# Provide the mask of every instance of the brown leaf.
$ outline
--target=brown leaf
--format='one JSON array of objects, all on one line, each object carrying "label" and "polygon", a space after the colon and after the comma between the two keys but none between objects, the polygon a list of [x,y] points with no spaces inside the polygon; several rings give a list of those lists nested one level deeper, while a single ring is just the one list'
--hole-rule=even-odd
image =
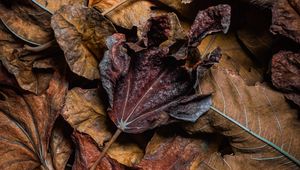
[{"label": "brown leaf", "polygon": [[100,78],[99,73],[98,66],[99,60],[101,60],[103,53],[105,49],[105,38],[115,32],[113,25],[94,9],[85,7],[79,4],[69,5],[63,7],[54,14],[51,21],[51,25],[54,30],[55,36],[58,43],[64,52],[66,60],[69,66],[74,73],[78,75],[86,78],[92,80]]},{"label": "brown leaf", "polygon": [[[65,119],[73,128],[82,133],[85,133],[91,136],[100,147],[103,147],[104,145],[112,136],[110,129],[107,124],[107,118],[105,108],[99,95],[99,91],[96,89],[85,89],[75,88],[67,92],[66,101],[62,113],[62,114]],[[108,151],[108,155],[119,162],[128,166],[131,166],[142,158],[143,152],[137,145],[133,143],[128,143],[124,144],[114,143]]]},{"label": "brown leaf", "polygon": [[67,5],[79,4],[83,5],[84,1],[85,0],[34,0],[33,2],[35,3],[42,8],[50,13],[52,13],[52,14],[61,8],[62,6]]},{"label": "brown leaf", "polygon": [[60,170],[65,169],[67,163],[72,152],[72,144],[70,138],[69,139],[67,135],[66,137],[64,130],[66,129],[65,124],[61,124],[63,123],[59,121],[55,124],[53,131],[52,129],[52,133],[50,141],[51,154],[52,156],[53,165],[56,170]]},{"label": "brown leaf", "polygon": [[[73,135],[74,137],[74,142],[76,143],[77,147],[75,159],[75,161],[72,169],[75,170],[83,170],[90,169],[93,164],[96,160],[100,154],[100,152],[97,147],[92,138],[91,138],[87,135],[76,132],[75,131]],[[124,166],[120,164],[116,161],[107,156],[105,156],[101,161],[96,168],[96,170],[125,170]]]},{"label": "brown leaf", "polygon": [[[27,42],[32,44],[37,45],[43,44],[53,39],[53,34],[50,25],[50,15],[42,10],[38,7],[32,4],[29,5],[25,3],[18,3],[14,1],[8,3],[0,2],[0,18],[7,28],[18,37],[23,40]],[[7,3],[9,5],[3,5]]]},{"label": "brown leaf", "polygon": [[209,155],[218,150],[218,143],[216,139],[212,140],[212,139],[206,141],[198,138],[190,138],[177,135],[172,135],[172,132],[164,133],[156,133],[148,144],[146,149],[146,153],[143,159],[136,167],[143,170],[163,169],[186,170],[195,170],[199,168],[199,164]]},{"label": "brown leaf", "polygon": [[63,105],[65,93],[67,89],[67,84],[64,79],[56,73],[50,83],[49,87],[46,92],[38,96],[31,94],[19,94],[15,91],[9,88],[1,87],[0,114],[0,123],[1,121],[0,130],[0,154],[2,155],[0,159],[0,169],[8,169],[12,170],[27,169],[54,169],[53,161],[53,156],[56,156],[48,152],[50,139],[51,135],[52,127]]},{"label": "brown leaf", "polygon": [[288,51],[280,51],[280,52],[274,55],[272,59],[271,69],[272,77],[272,82],[274,86],[283,91],[287,93],[288,98],[290,99],[299,106],[300,106],[300,93],[299,95],[300,87],[300,55],[299,53],[295,53]]},{"label": "brown leaf", "polygon": [[270,28],[271,32],[275,34],[280,34],[285,36],[291,39],[300,44],[300,4],[299,6],[300,2],[299,0],[279,0],[273,5],[272,12],[272,24]]},{"label": "brown leaf", "polygon": [[[154,6],[153,2],[145,0],[141,0],[137,1],[129,1],[123,4],[109,13],[105,15],[115,24],[123,27],[129,29],[133,27],[134,26],[139,26],[145,23],[147,20],[151,15],[152,14],[151,7]],[[103,12],[110,9],[112,7],[122,1],[123,0],[90,0],[89,2],[89,6],[94,7]]]},{"label": "brown leaf", "polygon": [[24,44],[19,41],[15,40],[13,36],[6,32],[4,28],[0,26],[0,60],[5,68],[12,74],[14,75],[19,85],[22,89],[27,90],[36,94],[39,94],[45,91],[48,87],[50,81],[52,77],[54,67],[56,67],[54,60],[58,60],[54,56],[59,55],[52,52],[38,53],[32,54],[22,48]]},{"label": "brown leaf", "polygon": [[226,155],[222,156],[217,153],[208,158],[204,163],[207,168],[220,169],[268,169],[272,166],[272,169],[295,169],[299,164],[298,160],[300,155],[299,151],[300,141],[296,140],[300,133],[297,110],[291,108],[286,102],[282,94],[274,91],[267,86],[259,83],[253,86],[248,86],[233,68],[235,67],[229,67],[225,68],[220,66],[219,67],[211,69],[211,73],[208,74],[202,82],[200,86],[202,92],[206,93],[213,90],[213,109],[217,111],[210,111],[198,120],[197,124],[189,128],[190,131],[213,132],[217,132],[227,137],[231,146],[233,151],[233,155]]}]

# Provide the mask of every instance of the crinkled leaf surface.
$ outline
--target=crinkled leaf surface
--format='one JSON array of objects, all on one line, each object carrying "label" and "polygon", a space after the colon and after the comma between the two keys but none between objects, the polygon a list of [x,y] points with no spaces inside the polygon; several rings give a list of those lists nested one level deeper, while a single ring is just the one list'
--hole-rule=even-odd
[{"label": "crinkled leaf surface", "polygon": [[[91,167],[98,157],[99,157],[100,153],[99,148],[98,150],[97,145],[90,136],[86,135],[87,134],[82,134],[78,132],[74,132],[73,137],[74,135],[74,141],[76,144],[77,148],[76,152],[75,161],[72,169],[75,170],[85,170],[91,168]],[[105,156],[98,165],[97,164],[96,170],[123,170],[126,168],[125,167],[116,161],[107,156]]]},{"label": "crinkled leaf surface", "polygon": [[272,59],[271,69],[272,77],[272,82],[274,86],[283,91],[286,93],[285,96],[299,106],[300,106],[300,93],[299,95],[300,87],[300,54],[298,53],[294,53],[290,51],[280,51],[280,52],[274,55]]},{"label": "crinkled leaf surface", "polygon": [[38,45],[50,41],[53,37],[53,33],[50,26],[50,15],[35,5],[33,4],[29,4],[25,2],[20,3],[13,1],[7,3],[1,2],[0,5],[0,18],[1,20],[11,32],[21,39],[32,44]]},{"label": "crinkled leaf surface", "polygon": [[164,131],[160,129],[160,131],[154,134],[151,140],[148,144],[146,148],[146,152],[144,157],[142,161],[135,167],[142,170],[165,169],[188,170],[194,170],[198,169],[201,162],[209,155],[217,151],[218,149],[218,141],[216,138],[207,140],[206,141],[199,138],[195,138],[177,135],[175,135],[169,131]]},{"label": "crinkled leaf surface", "polygon": [[91,80],[98,79],[100,78],[98,68],[98,64],[101,59],[106,48],[105,45],[105,38],[115,32],[113,25],[107,20],[98,12],[95,9],[89,8],[79,4],[75,4],[73,5],[69,5],[63,6],[60,10],[56,11],[52,17],[51,21],[51,25],[54,31],[56,39],[61,48],[64,52],[66,60],[71,70],[76,74]]},{"label": "crinkled leaf surface", "polygon": [[[133,27],[134,26],[139,26],[145,23],[152,13],[151,7],[154,6],[153,2],[145,0],[141,0],[137,1],[129,1],[120,6],[109,13],[105,15],[115,24],[129,29]],[[109,10],[109,9],[123,0],[90,0],[88,5],[96,8],[102,12]]]},{"label": "crinkled leaf surface", "polygon": [[54,170],[53,158],[57,155],[49,152],[49,144],[51,135],[52,127],[56,119],[63,104],[66,90],[67,90],[67,84],[64,79],[57,74],[55,74],[46,92],[38,96],[31,94],[20,94],[8,88],[1,87],[0,114],[0,119],[1,123],[0,128],[0,150],[1,154],[0,163],[0,169],[8,169],[12,170],[27,169],[45,169]]},{"label": "crinkled leaf surface", "polygon": [[[75,88],[67,92],[65,104],[63,109],[62,114],[65,120],[75,129],[79,132],[88,134],[97,144],[100,147],[104,147],[105,142],[109,141],[112,136],[110,128],[108,126],[106,111],[102,101],[100,97],[100,92],[96,89],[87,89]],[[108,151],[108,155],[119,162],[126,165],[131,166],[142,158],[143,154],[143,150],[135,143],[125,143],[127,144],[114,143]]]},{"label": "crinkled leaf surface", "polygon": [[84,1],[85,0],[32,0],[33,2],[42,8],[50,13],[52,13],[52,14],[56,11],[60,9],[62,6],[67,5],[79,4],[83,5]]},{"label": "crinkled leaf surface", "polygon": [[219,114],[215,111],[210,111],[199,119],[198,122],[189,129],[190,131],[213,132],[217,132],[227,137],[230,145],[233,151],[233,155],[227,155],[221,156],[221,154],[216,152],[203,162],[203,166],[207,168],[222,169],[267,169],[271,167],[274,169],[293,169],[297,168],[297,158],[299,161],[299,140],[297,140],[300,132],[298,115],[296,110],[292,108],[286,103],[283,95],[271,89],[266,85],[257,83],[256,85],[250,86],[246,84],[233,67],[225,68],[220,66],[211,70],[211,72],[205,77],[200,86],[201,92],[213,91],[213,107],[219,110]]},{"label": "crinkled leaf surface", "polygon": [[[168,15],[163,15],[149,20],[150,30],[144,33],[147,37],[146,49],[139,51],[126,46],[125,36],[121,34],[115,34],[107,40],[109,51],[106,52],[104,58],[100,63],[100,67],[102,84],[107,92],[110,100],[111,109],[108,114],[118,128],[125,132],[134,133],[140,133],[147,130],[169,122],[171,117],[188,121],[196,121],[199,116],[206,112],[210,105],[210,99],[206,96],[200,96],[196,94],[193,88],[198,81],[197,76],[201,76],[212,65],[220,59],[220,52],[216,50],[206,59],[194,66],[194,69],[187,69],[184,65],[186,61],[184,59],[178,60],[174,57],[169,55],[169,48],[172,44],[166,47],[159,47],[164,41],[168,40],[170,29],[178,27],[172,26],[173,22]],[[204,32],[195,29],[196,25],[202,26],[199,21],[195,21],[190,33],[196,30],[195,35],[190,34],[194,42],[202,39],[195,36],[201,36],[206,34],[209,29],[202,29]],[[230,7],[226,5],[220,5],[207,10],[215,9],[218,16],[218,10],[230,11]],[[210,17],[206,18],[202,17],[203,20],[207,19],[211,21]],[[183,47],[188,51],[190,50],[187,46]],[[219,25],[218,19],[214,24]],[[224,17],[228,17],[228,13]]]},{"label": "crinkled leaf surface", "polygon": [[289,38],[290,38],[295,41],[295,42],[300,43],[300,4],[299,0],[279,0],[275,2],[272,8],[272,24],[270,28],[271,32],[275,34],[280,34]]},{"label": "crinkled leaf surface", "polygon": [[39,94],[46,90],[48,86],[53,74],[53,70],[55,67],[55,60],[57,60],[56,56],[59,54],[54,54],[48,51],[44,53],[31,53],[27,51],[22,48],[24,44],[17,40],[2,27],[0,25],[0,60],[5,68],[12,74],[13,74],[17,81],[19,86],[23,89],[34,93]]}]

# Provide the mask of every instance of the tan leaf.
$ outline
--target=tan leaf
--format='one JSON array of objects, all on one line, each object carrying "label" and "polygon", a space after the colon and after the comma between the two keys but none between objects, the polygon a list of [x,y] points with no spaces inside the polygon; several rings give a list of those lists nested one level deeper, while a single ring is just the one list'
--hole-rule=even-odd
[{"label": "tan leaf", "polygon": [[50,13],[52,13],[52,14],[56,11],[60,9],[62,6],[67,5],[72,5],[77,3],[78,4],[82,4],[83,6],[84,0],[33,0],[33,2],[42,8]]},{"label": "tan leaf", "polygon": [[198,169],[201,162],[209,155],[217,151],[218,149],[218,142],[217,138],[212,139],[208,140],[204,140],[199,138],[184,137],[179,135],[174,135],[174,132],[165,130],[166,131],[160,131],[157,133],[155,133],[151,140],[148,144],[146,149],[146,153],[143,159],[136,167],[143,170],[162,169],[167,169],[190,170],[194,170]]},{"label": "tan leaf", "polygon": [[[138,1],[128,1],[123,4],[117,8],[110,12],[105,15],[106,16],[115,24],[123,27],[129,29],[133,27],[134,26],[139,26],[146,22],[149,17],[150,19],[151,13],[151,7],[156,5],[150,1],[144,0],[140,0]],[[89,5],[96,8],[102,12],[108,10],[115,5],[123,1],[124,0],[90,0]]]},{"label": "tan leaf", "polygon": [[53,54],[53,52],[39,53],[32,54],[22,48],[24,44],[14,39],[13,36],[6,32],[4,28],[0,26],[0,60],[5,68],[12,74],[14,75],[19,85],[22,89],[27,90],[36,94],[39,94],[43,92],[47,89],[53,73],[53,69],[55,66],[54,60],[58,60],[54,56],[58,54]]},{"label": "tan leaf", "polygon": [[68,137],[64,131],[66,129],[65,124],[64,125],[61,121],[57,121],[52,132],[52,134],[50,140],[50,145],[52,157],[53,165],[56,170],[60,170],[65,169],[67,163],[72,152],[72,144],[70,138],[68,138]]},{"label": "tan leaf", "polygon": [[[65,105],[63,109],[62,114],[66,121],[74,128],[80,132],[86,133],[91,136],[100,147],[103,147],[105,143],[111,138],[112,134],[107,124],[107,120],[105,108],[99,96],[99,91],[96,89],[86,89],[74,88],[68,92],[66,99]],[[132,166],[134,163],[139,162],[143,155],[143,152],[137,144],[131,142],[127,143],[114,143],[108,151],[108,155],[112,158],[125,165]]]},{"label": "tan leaf", "polygon": [[[215,169],[268,169],[272,166],[272,169],[294,169],[299,166],[300,148],[300,141],[297,139],[300,134],[300,126],[298,118],[297,111],[289,106],[286,102],[283,95],[271,89],[266,85],[258,83],[252,86],[247,85],[234,68],[228,66],[224,68],[221,63],[218,67],[211,69],[211,73],[207,74],[200,87],[203,93],[213,92],[213,107],[214,111],[211,110],[198,121],[195,126],[190,127],[189,131],[213,132],[217,132],[227,137],[231,146],[233,151],[233,155],[225,155],[222,157],[217,153],[208,158],[203,164],[208,167]],[[226,57],[222,60],[228,60]]]},{"label": "tan leaf", "polygon": [[53,39],[53,33],[50,26],[50,14],[46,13],[38,7],[33,5],[24,4],[13,1],[9,6],[4,4],[2,1],[0,4],[0,19],[8,29],[18,37],[23,40],[32,44],[37,45],[43,44]]},{"label": "tan leaf", "polygon": [[64,79],[56,73],[50,83],[49,87],[46,92],[38,96],[31,94],[19,94],[15,91],[9,88],[1,87],[0,92],[1,97],[0,104],[0,152],[1,156],[0,161],[0,169],[6,170],[7,169],[11,170],[30,169],[45,169],[54,170],[53,160],[53,156],[51,152],[49,152],[49,139],[51,136],[51,132],[54,122],[59,114],[59,112],[62,107],[67,88],[67,84]]},{"label": "tan leaf", "polygon": [[105,43],[105,38],[115,32],[114,26],[94,9],[85,7],[79,4],[75,4],[71,5],[64,6],[54,14],[51,21],[51,25],[54,30],[55,36],[58,43],[64,52],[66,60],[69,66],[74,73],[78,75],[86,78],[91,80],[100,78],[98,67],[99,59],[100,61],[106,48]]}]

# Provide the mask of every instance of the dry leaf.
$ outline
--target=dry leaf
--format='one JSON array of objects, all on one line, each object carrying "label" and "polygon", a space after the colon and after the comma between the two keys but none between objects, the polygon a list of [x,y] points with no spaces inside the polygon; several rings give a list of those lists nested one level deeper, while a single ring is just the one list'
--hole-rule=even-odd
[{"label": "dry leaf", "polygon": [[272,8],[272,24],[270,28],[271,32],[275,34],[280,34],[285,36],[293,40],[299,44],[300,44],[300,1],[298,0],[279,0],[275,2]]},{"label": "dry leaf", "polygon": [[222,155],[217,153],[211,156],[203,163],[207,168],[220,169],[268,169],[272,166],[272,169],[295,169],[299,164],[298,160],[300,155],[299,151],[300,141],[297,139],[300,134],[299,123],[297,111],[291,108],[286,102],[282,94],[274,91],[267,86],[259,83],[253,86],[248,86],[238,74],[233,66],[225,68],[220,66],[211,70],[211,72],[205,77],[200,86],[202,92],[205,93],[213,91],[213,109],[218,109],[215,111],[210,111],[200,118],[197,124],[188,128],[190,131],[213,132],[217,132],[227,137],[231,146],[233,151],[233,155]]},{"label": "dry leaf", "polygon": [[38,7],[33,5],[34,4],[29,5],[25,3],[18,3],[14,1],[8,3],[0,2],[0,18],[3,23],[8,29],[18,37],[23,40],[29,43],[36,45],[43,44],[53,39],[53,33],[50,26],[50,15],[42,10]]},{"label": "dry leaf", "polygon": [[280,51],[280,52],[276,54],[273,56],[271,65],[272,81],[273,85],[286,93],[285,96],[299,106],[300,106],[300,93],[299,95],[300,87],[300,55],[299,53],[295,53],[288,51]]},{"label": "dry leaf", "polygon": [[32,0],[33,2],[45,10],[52,14],[61,8],[62,6],[67,5],[79,4],[83,5],[84,1],[85,0]]},{"label": "dry leaf", "polygon": [[[49,142],[53,125],[62,107],[67,88],[67,84],[64,79],[56,73],[50,83],[49,87],[46,92],[38,96],[31,94],[21,94],[9,88],[1,87],[0,96],[1,94],[0,107],[0,139],[1,137],[0,148],[1,155],[0,162],[0,169],[8,169],[12,170],[27,169],[54,169],[53,161],[55,154],[49,152]],[[64,160],[60,160],[60,162],[65,162]]]},{"label": "dry leaf", "polygon": [[[75,161],[72,169],[75,170],[85,170],[90,169],[93,164],[96,160],[100,154],[100,152],[97,147],[92,138],[91,138],[87,135],[76,132],[75,131],[73,135],[74,137],[74,141],[76,144],[77,148],[76,152]],[[96,170],[124,170],[125,168],[124,166],[120,164],[116,161],[107,156],[105,156],[101,161],[96,168]]]},{"label": "dry leaf", "polygon": [[209,155],[218,150],[218,141],[215,139],[203,140],[199,138],[191,138],[185,137],[178,135],[174,135],[174,133],[164,130],[166,131],[159,131],[159,133],[155,133],[151,140],[148,144],[146,149],[146,153],[143,159],[136,167],[142,170],[166,169],[179,170],[195,170],[199,168],[199,164]]},{"label": "dry leaf", "polygon": [[[151,15],[152,14],[151,7],[154,6],[153,2],[145,0],[140,0],[136,1],[130,1],[126,2],[106,15],[114,24],[121,26],[128,29],[132,28],[134,26],[139,26],[145,23],[147,20]],[[109,9],[123,0],[90,0],[89,2],[89,6],[94,7],[103,12]]]},{"label": "dry leaf", "polygon": [[79,4],[75,4],[73,5],[68,5],[63,7],[54,14],[51,21],[51,25],[54,30],[55,36],[58,43],[64,52],[66,60],[69,66],[74,73],[78,75],[86,78],[92,80],[100,78],[98,68],[99,60],[101,60],[105,49],[105,38],[115,32],[114,26],[99,13],[95,10],[90,8],[85,7]]},{"label": "dry leaf", "polygon": [[[68,92],[62,114],[66,121],[75,129],[80,132],[85,133],[91,136],[100,147],[103,147],[105,143],[112,137],[111,132],[107,124],[107,118],[105,109],[99,95],[99,91],[96,89],[86,89],[74,88]],[[123,144],[115,143],[108,151],[108,155],[119,162],[128,166],[132,166],[134,163],[139,162],[143,155],[143,151],[134,143],[129,143]]]},{"label": "dry leaf", "polygon": [[54,169],[59,170],[65,169],[67,163],[72,152],[72,144],[70,138],[67,138],[70,136],[66,136],[66,132],[64,130],[66,129],[65,124],[64,124],[60,121],[59,121],[55,123],[50,140],[50,146],[52,158]]}]

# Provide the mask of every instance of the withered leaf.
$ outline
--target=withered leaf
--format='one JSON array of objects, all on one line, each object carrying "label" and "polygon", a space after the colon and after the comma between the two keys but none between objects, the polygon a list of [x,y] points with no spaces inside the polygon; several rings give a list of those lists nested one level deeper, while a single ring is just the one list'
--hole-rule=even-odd
[{"label": "withered leaf", "polygon": [[[38,96],[31,94],[21,94],[9,88],[1,87],[0,114],[0,119],[1,123],[0,128],[0,154],[2,155],[0,159],[0,169],[8,169],[12,170],[27,169],[54,169],[53,158],[56,154],[52,155],[49,151],[49,144],[53,125],[62,107],[66,90],[67,90],[67,82],[57,73],[56,73],[50,83],[49,87],[46,92]],[[60,160],[62,162],[66,161]]]},{"label": "withered leaf", "polygon": [[194,170],[198,169],[201,162],[209,155],[215,152],[217,152],[218,148],[218,142],[219,142],[216,138],[205,141],[205,140],[198,138],[184,137],[179,135],[175,135],[170,132],[166,132],[162,131],[165,133],[155,133],[151,140],[146,147],[146,151],[145,155],[143,159],[136,167],[143,170],[163,169],[186,170]]},{"label": "withered leaf", "polygon": [[214,91],[212,98],[214,111],[210,111],[201,117],[196,124],[189,128],[190,131],[213,132],[217,132],[227,137],[230,145],[233,151],[233,155],[226,155],[222,156],[218,153],[212,155],[203,162],[204,167],[216,169],[267,169],[271,167],[274,169],[295,169],[299,164],[299,148],[300,144],[296,137],[300,134],[299,121],[297,111],[289,106],[285,101],[283,95],[271,89],[267,86],[259,83],[253,86],[248,86],[241,78],[234,69],[229,67],[225,68],[219,67],[211,69],[211,73],[206,76],[200,86],[202,92]]},{"label": "withered leaf", "polygon": [[21,39],[27,42],[32,44],[37,45],[43,44],[53,39],[53,33],[50,26],[50,14],[46,13],[41,9],[33,4],[22,3],[18,3],[14,1],[10,1],[6,6],[2,1],[0,4],[0,18],[1,20],[11,32]]},{"label": "withered leaf", "polygon": [[51,21],[51,25],[54,31],[56,39],[61,48],[64,52],[66,60],[69,66],[74,73],[78,75],[86,78],[92,80],[100,78],[99,74],[98,65],[100,59],[101,61],[104,52],[106,48],[105,45],[105,38],[115,32],[113,25],[107,20],[98,12],[94,9],[85,7],[79,4],[72,5],[63,6],[60,10],[56,11],[52,17]]},{"label": "withered leaf", "polygon": [[[93,164],[96,160],[100,154],[100,152],[92,138],[85,134],[82,134],[78,132],[74,132],[73,137],[74,135],[74,141],[76,144],[77,148],[76,152],[75,161],[72,169],[75,170],[83,170],[90,169]],[[105,156],[101,161],[96,168],[96,170],[123,170],[126,168],[125,167],[116,161],[107,156]]]},{"label": "withered leaf", "polygon": [[54,169],[58,170],[65,169],[67,163],[72,152],[72,144],[70,138],[67,138],[70,136],[66,136],[65,128],[66,130],[65,123],[64,125],[61,121],[57,121],[54,125],[54,128],[53,128],[50,140],[50,146],[52,158]]},{"label": "withered leaf", "polygon": [[60,9],[62,6],[67,5],[79,4],[83,5],[84,1],[85,0],[33,0],[33,2],[42,8],[50,13],[52,13],[52,14],[56,11]]},{"label": "withered leaf", "polygon": [[[115,34],[108,39],[108,45],[109,51],[106,52],[100,66],[102,84],[107,92],[109,97],[111,108],[109,115],[112,120],[119,129],[125,132],[132,133],[139,133],[167,123],[173,118],[189,121],[195,121],[210,107],[210,97],[204,95],[202,96],[195,94],[194,87],[198,81],[196,77],[201,76],[211,66],[219,60],[221,54],[216,50],[206,59],[199,63],[191,70],[184,66],[186,59],[178,60],[174,57],[169,55],[169,47],[160,48],[159,45],[168,38],[168,29],[175,28],[167,15],[163,15],[158,17],[150,26],[149,32],[143,34],[151,38],[152,42],[147,44],[147,49],[139,51],[135,51],[126,46],[125,36],[121,34]],[[223,7],[230,11],[230,7],[225,5],[214,7],[218,10],[224,10]],[[193,35],[193,39],[201,41],[201,37],[197,38]],[[203,32],[198,31],[197,35],[202,36]],[[196,25],[202,26],[199,22],[195,21]],[[201,29],[206,33],[209,29]],[[204,17],[198,18],[199,19],[208,19]],[[197,27],[193,24],[192,28]],[[220,24],[217,21],[215,25]]]},{"label": "withered leaf", "polygon": [[0,26],[0,60],[5,68],[12,74],[13,74],[17,81],[19,86],[23,89],[34,93],[39,94],[46,90],[52,77],[53,71],[55,64],[54,60],[57,60],[56,55],[51,52],[43,53],[38,53],[32,54],[22,48],[24,44],[14,38],[13,36],[6,32],[4,28]]},{"label": "withered leaf", "polygon": [[293,102],[299,106],[300,106],[300,92],[299,94],[300,88],[300,54],[298,53],[294,53],[290,51],[280,51],[280,52],[274,55],[272,59],[271,67],[272,81],[273,85],[279,89],[285,92],[288,99],[292,100]]},{"label": "withered leaf", "polygon": [[300,44],[300,5],[299,0],[279,0],[274,3],[274,4],[272,8],[272,24],[270,28],[271,32],[275,34],[280,34],[289,38]]},{"label": "withered leaf", "polygon": [[[105,143],[110,139],[112,135],[107,122],[107,117],[106,113],[105,108],[99,94],[100,92],[96,89],[88,89],[75,88],[67,92],[65,104],[63,109],[62,114],[65,120],[75,129],[79,132],[88,134],[97,144],[99,147],[103,147]],[[133,143],[128,143],[124,144],[114,143],[108,151],[108,155],[119,162],[128,166],[131,166],[142,158],[143,152],[137,145]]]},{"label": "withered leaf", "polygon": [[[153,2],[145,0],[141,0],[137,1],[128,1],[123,4],[119,7],[108,13],[105,15],[115,24],[121,26],[128,29],[132,28],[134,26],[139,26],[145,23],[152,13],[151,7],[154,6]],[[90,0],[89,2],[89,6],[94,7],[102,12],[109,10],[109,9],[123,0]]]}]

